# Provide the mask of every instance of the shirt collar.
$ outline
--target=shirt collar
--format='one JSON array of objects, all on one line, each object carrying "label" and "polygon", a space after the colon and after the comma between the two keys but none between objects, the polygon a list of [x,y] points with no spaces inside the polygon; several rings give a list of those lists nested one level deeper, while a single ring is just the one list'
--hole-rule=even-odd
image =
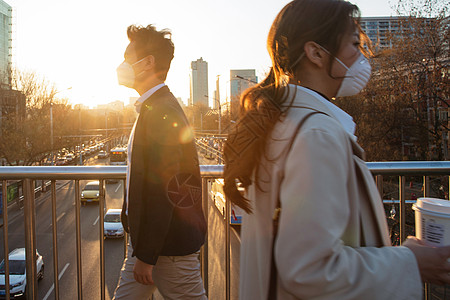
[{"label": "shirt collar", "polygon": [[136,100],[135,105],[135,106],[137,113],[140,113],[140,109],[142,105],[142,103],[152,95],[158,90],[164,86],[165,86],[165,83],[161,83],[153,87],[143,94]]},{"label": "shirt collar", "polygon": [[357,137],[354,135],[356,126],[351,116],[334,104],[316,91],[301,86],[297,86],[297,90],[298,89],[311,95],[314,96],[332,112],[334,116],[343,127],[345,131],[349,133],[352,138],[356,141]]}]

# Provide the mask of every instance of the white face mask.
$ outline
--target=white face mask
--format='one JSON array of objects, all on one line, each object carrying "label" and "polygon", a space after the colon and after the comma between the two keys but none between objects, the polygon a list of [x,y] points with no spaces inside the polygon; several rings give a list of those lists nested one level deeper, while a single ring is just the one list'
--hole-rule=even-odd
[{"label": "white face mask", "polygon": [[[145,56],[144,58],[138,61],[133,64],[129,64],[129,63],[125,61],[120,64],[116,70],[117,71],[118,81],[119,85],[123,85],[127,87],[132,88],[134,87],[135,81],[136,76],[134,71],[133,66],[137,64],[145,59]],[[142,74],[143,72],[139,73]]]},{"label": "white face mask", "polygon": [[341,61],[336,57],[335,58],[341,65],[347,69],[345,76],[337,93],[336,97],[352,96],[357,94],[365,87],[368,82],[370,78],[371,72],[371,66],[368,60],[361,54],[360,55],[357,60],[349,68]]}]

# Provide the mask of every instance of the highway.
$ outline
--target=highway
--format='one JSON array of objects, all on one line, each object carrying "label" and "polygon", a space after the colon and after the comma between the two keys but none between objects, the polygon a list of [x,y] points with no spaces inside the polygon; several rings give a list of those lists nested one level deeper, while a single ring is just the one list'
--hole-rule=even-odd
[{"label": "highway", "polygon": [[[58,246],[58,275],[60,279],[59,286],[60,299],[78,299],[77,282],[76,230],[75,213],[75,183],[71,181],[57,181],[56,186]],[[82,279],[82,289],[83,299],[100,299],[100,241],[99,206],[94,202],[81,207],[81,217]],[[38,299],[54,299],[54,282],[53,267],[51,197],[49,191],[36,199],[36,233],[37,249],[44,258],[45,268],[45,275],[38,285]],[[212,201],[209,201],[209,222],[208,237],[210,242],[209,263],[209,285],[210,299],[224,299],[225,293],[225,238],[223,217],[215,207]],[[118,239],[108,239],[104,241],[106,286],[105,291],[107,299],[111,299],[118,281],[124,255],[124,238]],[[8,226],[9,247],[10,251],[25,246],[24,222],[23,213],[19,213],[9,218]],[[239,238],[237,232],[232,229],[231,240],[232,276],[231,293],[234,298],[237,294],[238,283],[239,247]],[[123,199],[123,182],[106,184],[106,209],[113,208],[121,208]],[[108,159],[89,158],[84,165],[108,165]],[[215,164],[216,160],[209,160],[200,155],[200,164]],[[3,247],[0,247],[0,259],[4,258]],[[80,190],[88,181],[80,181]],[[3,231],[0,229],[0,239],[3,243]],[[153,299],[162,299],[158,295]]]},{"label": "highway", "polygon": [[[77,299],[77,271],[75,205],[75,183],[71,181],[57,181],[57,188],[56,197],[57,201],[58,261],[60,283],[59,287],[60,299]],[[100,243],[99,206],[95,203],[89,203],[85,206],[81,206],[81,215],[82,281],[83,299],[100,299]],[[54,277],[53,273],[51,197],[49,191],[47,194],[36,199],[36,244],[38,252],[44,257],[45,269],[45,275],[38,285],[38,299],[54,299]],[[111,299],[118,280],[124,254],[124,239],[108,239],[104,241],[106,285],[106,299]],[[23,214],[19,214],[14,218],[9,220],[9,250],[25,246]],[[123,196],[123,182],[106,184],[106,209],[113,208],[121,208]],[[104,165],[108,163],[107,159],[99,160],[91,158],[84,164],[93,165]],[[88,181],[80,181],[80,191],[84,186]],[[0,257],[5,257],[1,246]],[[3,241],[3,232],[0,232],[0,240]]]}]

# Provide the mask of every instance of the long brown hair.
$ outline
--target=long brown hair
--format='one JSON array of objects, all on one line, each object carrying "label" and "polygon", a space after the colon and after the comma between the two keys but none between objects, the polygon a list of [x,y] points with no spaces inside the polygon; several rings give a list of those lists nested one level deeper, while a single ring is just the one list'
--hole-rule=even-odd
[{"label": "long brown hair", "polygon": [[[251,206],[249,200],[242,196],[237,187],[238,181],[245,187],[252,184],[251,177],[255,172],[255,180],[258,187],[258,168],[268,138],[274,126],[289,109],[289,105],[281,106],[289,99],[294,99],[287,92],[286,86],[289,79],[293,77],[298,67],[299,58],[304,54],[304,46],[306,42],[313,41],[324,47],[330,52],[331,58],[334,58],[340,46],[341,41],[351,27],[359,26],[359,11],[358,7],[346,1],[338,0],[294,0],[285,6],[276,17],[269,32],[267,46],[272,62],[272,66],[266,78],[260,83],[244,92],[241,97],[240,114],[240,119],[233,130],[229,135],[224,148],[225,169],[224,174],[224,192],[229,199],[247,212],[251,212]],[[327,72],[331,73],[331,63]]]}]

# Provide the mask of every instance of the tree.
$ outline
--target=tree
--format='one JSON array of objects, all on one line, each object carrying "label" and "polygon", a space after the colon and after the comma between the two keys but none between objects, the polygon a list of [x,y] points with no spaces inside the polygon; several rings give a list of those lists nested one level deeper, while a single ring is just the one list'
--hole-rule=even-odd
[{"label": "tree", "polygon": [[[50,131],[50,106],[53,102],[54,108],[54,120],[53,124],[55,131],[54,137],[67,131],[67,125],[72,123],[67,121],[68,105],[66,100],[60,100],[55,98],[57,91],[54,85],[34,72],[24,72],[15,70],[12,75],[12,84],[11,89],[2,89],[0,92],[3,99],[6,94],[15,94],[15,104],[11,107],[15,106],[20,107],[23,105],[23,109],[10,109],[7,115],[3,116],[1,132],[3,141],[0,145],[0,156],[4,158],[9,165],[31,165],[37,162],[42,162],[51,150]],[[55,149],[58,149],[59,139],[56,139],[56,145]]]},{"label": "tree", "polygon": [[360,143],[366,150],[368,160],[394,160],[411,159],[430,160],[435,159],[440,160],[448,158],[448,113],[450,88],[449,81],[449,20],[447,16],[448,8],[442,0],[400,0],[397,4],[397,13],[405,17],[398,18],[399,30],[388,35],[392,48],[383,50],[372,59],[373,71],[372,79],[362,93],[350,99],[338,99],[338,105],[351,114],[357,123],[357,133]]}]

